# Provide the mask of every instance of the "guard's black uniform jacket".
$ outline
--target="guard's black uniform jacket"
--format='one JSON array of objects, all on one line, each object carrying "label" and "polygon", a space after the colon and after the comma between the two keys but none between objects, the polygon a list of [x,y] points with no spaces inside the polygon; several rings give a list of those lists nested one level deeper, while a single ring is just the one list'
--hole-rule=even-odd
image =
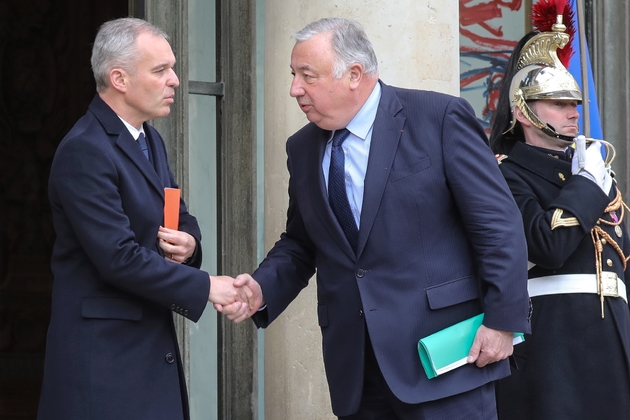
[{"label": "guard's black uniform jacket", "polygon": [[[628,304],[622,298],[605,297],[603,320],[599,296],[595,293],[568,293],[532,297],[532,335],[527,335],[524,343],[515,346],[515,359],[519,369],[512,369],[512,375],[497,384],[497,398],[500,420],[579,420],[630,419],[630,312]],[[622,280],[630,272],[624,269],[625,263],[622,254],[630,256],[630,242],[624,221],[617,229],[603,221],[613,222],[624,216],[624,206],[613,212],[604,212],[617,194],[615,181],[608,197],[596,183],[582,176],[571,174],[571,161],[561,153],[536,148],[518,141],[507,158],[499,158],[500,166],[522,214],[527,241],[529,262],[536,265],[529,270],[529,279],[562,274],[594,274],[596,270],[596,252],[590,229],[599,225],[619,247],[619,253],[609,240],[597,240],[603,245],[601,257],[603,271],[616,273]]]}]

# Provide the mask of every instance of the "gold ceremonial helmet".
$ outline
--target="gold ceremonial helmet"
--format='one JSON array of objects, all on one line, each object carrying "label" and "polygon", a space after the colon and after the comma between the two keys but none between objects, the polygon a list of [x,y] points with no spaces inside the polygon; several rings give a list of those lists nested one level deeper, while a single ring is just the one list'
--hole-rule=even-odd
[{"label": "gold ceremonial helmet", "polygon": [[[542,122],[529,107],[526,101],[537,100],[575,100],[582,103],[582,96],[579,86],[574,78],[558,58],[557,49],[566,47],[570,40],[570,36],[565,32],[566,27],[562,22],[562,15],[557,15],[557,21],[552,27],[552,32],[542,32],[532,37],[522,48],[516,68],[517,72],[512,80],[509,93],[512,113],[514,106],[518,107],[528,120],[547,135],[568,141],[573,141],[572,137],[564,136],[556,132],[554,128]],[[511,127],[505,132],[512,130],[516,123],[516,118],[512,115]]]}]

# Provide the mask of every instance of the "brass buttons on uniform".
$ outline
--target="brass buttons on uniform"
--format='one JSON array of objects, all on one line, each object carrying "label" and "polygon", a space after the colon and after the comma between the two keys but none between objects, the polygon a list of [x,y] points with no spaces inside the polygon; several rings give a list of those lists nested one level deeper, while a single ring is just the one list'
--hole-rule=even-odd
[{"label": "brass buttons on uniform", "polygon": [[558,173],[559,178],[563,181],[567,180],[566,179],[563,173]]},{"label": "brass buttons on uniform", "polygon": [[613,261],[611,259],[607,259],[606,264],[610,267],[614,266],[613,265]]},{"label": "brass buttons on uniform", "polygon": [[602,245],[606,245],[607,243],[606,239],[604,238],[602,238],[600,242],[601,242]]}]

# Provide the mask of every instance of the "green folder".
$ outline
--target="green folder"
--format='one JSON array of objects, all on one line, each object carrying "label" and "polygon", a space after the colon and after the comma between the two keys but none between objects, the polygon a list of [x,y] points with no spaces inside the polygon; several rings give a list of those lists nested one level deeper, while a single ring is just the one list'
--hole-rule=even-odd
[{"label": "green folder", "polygon": [[[458,323],[419,340],[418,345],[418,352],[424,369],[429,379],[433,378],[467,364],[467,358],[475,337],[477,330],[482,324],[484,315],[483,313]],[[517,344],[524,341],[524,334],[515,332],[513,344]]]}]

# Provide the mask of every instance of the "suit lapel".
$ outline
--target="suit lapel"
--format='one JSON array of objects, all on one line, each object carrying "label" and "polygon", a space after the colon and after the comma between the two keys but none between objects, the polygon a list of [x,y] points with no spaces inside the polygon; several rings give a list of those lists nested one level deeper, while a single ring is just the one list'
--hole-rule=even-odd
[{"label": "suit lapel", "polygon": [[402,107],[393,89],[382,83],[382,94],[375,120],[373,129],[367,168],[364,184],[364,195],[361,214],[361,220],[359,232],[357,254],[360,254],[364,247],[376,217],[398,147],[405,123],[405,118],[399,114]]},{"label": "suit lapel", "polygon": [[166,157],[166,152],[164,148],[164,144],[162,139],[155,129],[145,122],[144,127],[145,134],[150,147],[150,152],[152,156],[153,169],[157,174],[160,188],[171,186],[170,177],[170,171]]}]

